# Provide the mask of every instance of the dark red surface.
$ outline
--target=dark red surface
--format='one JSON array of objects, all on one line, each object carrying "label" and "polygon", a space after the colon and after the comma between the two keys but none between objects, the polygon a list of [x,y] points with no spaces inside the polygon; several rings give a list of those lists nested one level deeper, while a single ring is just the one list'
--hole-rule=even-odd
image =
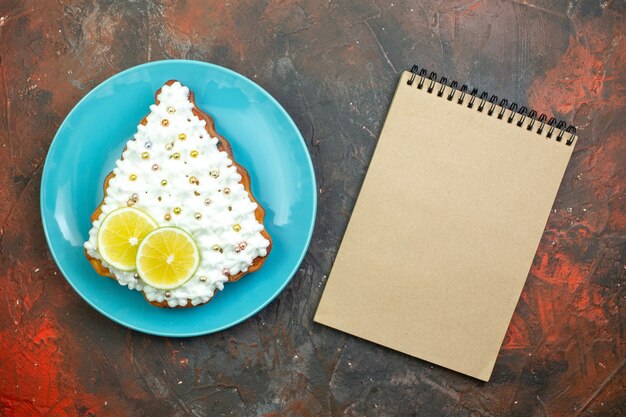
[{"label": "dark red surface", "polygon": [[[619,1],[286,1],[174,1],[129,3],[106,1],[4,1],[0,5],[0,415],[6,416],[364,416],[626,416],[625,270],[626,248],[626,7]],[[96,313],[71,290],[52,261],[41,229],[38,199],[42,165],[54,132],[75,103],[98,83],[121,70],[140,63],[165,58],[199,59],[224,65],[254,79],[280,101],[302,130],[316,167],[319,186],[319,214],[314,239],[302,267],[287,289],[263,312],[234,328],[215,335],[187,340],[156,338],[127,330]],[[579,126],[580,139],[568,168],[522,296],[490,382],[484,383],[313,324],[312,318],[380,130],[399,72],[415,63],[558,117]]]}]

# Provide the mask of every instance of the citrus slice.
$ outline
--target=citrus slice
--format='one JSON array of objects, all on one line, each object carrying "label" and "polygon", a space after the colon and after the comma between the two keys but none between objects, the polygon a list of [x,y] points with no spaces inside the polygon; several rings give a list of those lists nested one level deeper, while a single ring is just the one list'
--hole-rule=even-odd
[{"label": "citrus slice", "polygon": [[114,210],[107,215],[102,222],[98,231],[97,240],[99,254],[105,262],[118,269],[125,271],[133,271],[136,267],[136,256],[139,245],[144,237],[158,226],[156,222],[144,212],[133,208],[125,207]]},{"label": "citrus slice", "polygon": [[171,289],[176,288],[184,284],[196,273],[200,260],[200,253],[194,240],[187,232],[175,227],[161,227],[151,232],[144,238],[139,247],[136,260],[137,270],[142,280],[149,285],[159,289]]}]

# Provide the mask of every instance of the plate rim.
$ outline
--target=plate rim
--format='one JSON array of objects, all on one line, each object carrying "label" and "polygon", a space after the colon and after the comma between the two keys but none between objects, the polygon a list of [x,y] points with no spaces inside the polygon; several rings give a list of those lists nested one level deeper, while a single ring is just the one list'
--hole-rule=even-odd
[{"label": "plate rim", "polygon": [[[308,252],[316,222],[317,208],[317,180],[311,157],[302,134],[291,117],[279,102],[266,90],[248,77],[230,69],[216,64],[201,61],[184,59],[166,59],[139,64],[119,72],[104,80],[88,92],[72,107],[55,133],[47,152],[43,167],[39,197],[40,197],[40,212],[43,229],[47,245],[54,261],[64,278],[81,298],[94,309],[109,319],[127,328],[154,336],[184,338],[200,336],[220,332],[236,325],[255,315],[273,301],[285,288],[294,277]],[[305,152],[307,167],[312,179],[313,188],[311,221],[304,246],[297,261],[280,287],[254,310],[229,323],[214,329],[191,332],[183,332],[159,331],[128,323],[118,318],[96,305],[74,285],[59,260],[50,239],[45,213],[44,201],[48,191],[45,185],[48,180],[50,168],[49,158],[53,151],[58,145],[57,138],[74,112],[90,97],[98,92],[107,83],[138,69],[154,66],[159,66],[166,64],[196,65],[227,73],[243,80],[266,96],[279,110],[297,134],[299,144]]]}]

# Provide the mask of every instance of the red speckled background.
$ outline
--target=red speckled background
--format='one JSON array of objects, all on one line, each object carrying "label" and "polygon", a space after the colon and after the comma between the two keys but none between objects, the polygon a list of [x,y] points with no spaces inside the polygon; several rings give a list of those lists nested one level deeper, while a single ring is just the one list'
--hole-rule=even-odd
[{"label": "red speckled background", "polygon": [[[558,0],[417,0],[221,1],[3,0],[0,4],[0,410],[2,416],[468,416],[626,416],[626,268],[626,7],[622,1]],[[41,229],[38,196],[43,161],[54,133],[67,113],[90,89],[113,74],[142,62],[170,58],[200,59],[229,67],[257,81],[280,101],[300,127],[313,158],[319,181],[319,214],[315,234],[305,261],[287,289],[261,313],[232,329],[214,335],[186,340],[157,338],[130,331],[102,317],[71,290],[52,261]],[[414,63],[578,125],[580,138],[562,184],[540,246],[490,382],[486,384],[312,323],[312,318],[377,139],[399,72]]]}]

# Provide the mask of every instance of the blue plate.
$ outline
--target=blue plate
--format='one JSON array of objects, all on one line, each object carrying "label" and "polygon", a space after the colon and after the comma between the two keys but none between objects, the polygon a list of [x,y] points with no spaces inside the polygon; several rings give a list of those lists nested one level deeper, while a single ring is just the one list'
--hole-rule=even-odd
[{"label": "blue plate", "polygon": [[[314,171],[304,140],[290,117],[272,96],[252,81],[228,69],[207,63],[182,60],[172,60],[148,63],[131,68],[108,79],[85,96],[68,115],[55,136],[45,162],[41,188],[41,208],[44,231],[52,254],[61,271],[73,288],[94,308],[111,319],[130,328],[154,335],[184,337],[206,334],[226,329],[254,315],[280,293],[298,269],[311,239],[316,213],[316,185]],[[84,256],[83,246],[91,226],[90,217],[102,198],[104,179],[120,156],[127,140],[132,137],[140,120],[148,113],[156,92],[168,79],[177,79],[193,91],[199,107],[214,116],[217,130],[231,142],[236,160],[250,172],[253,193],[266,210],[265,225],[273,240],[273,248],[263,267],[235,283],[229,283],[209,304],[187,309],[160,309],[147,303],[140,292],[127,289],[113,280],[98,275]]]}]

